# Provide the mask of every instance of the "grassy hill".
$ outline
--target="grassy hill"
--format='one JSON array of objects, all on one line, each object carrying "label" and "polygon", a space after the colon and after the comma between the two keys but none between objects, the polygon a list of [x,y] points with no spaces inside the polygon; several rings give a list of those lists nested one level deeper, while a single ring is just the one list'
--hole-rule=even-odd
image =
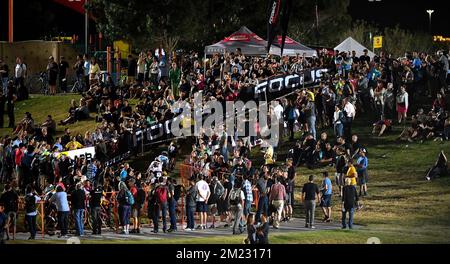
[{"label": "grassy hill", "polygon": [[[424,179],[426,170],[433,165],[439,152],[443,150],[450,155],[450,142],[399,143],[395,140],[404,126],[395,126],[392,132],[381,138],[371,136],[371,123],[369,119],[360,118],[354,125],[354,132],[360,136],[360,141],[369,150],[369,181],[368,188],[369,196],[363,199],[363,209],[355,214],[355,224],[360,225],[358,229],[352,231],[344,230],[318,231],[281,234],[270,236],[271,243],[364,243],[371,237],[378,237],[382,243],[450,243],[450,178],[443,178],[428,182]],[[32,112],[37,122],[42,122],[50,111],[58,122],[65,114],[70,100],[79,96],[69,96],[48,97],[36,96],[27,101],[17,104],[17,118],[26,111]],[[176,239],[139,241],[127,240],[127,243],[242,243],[243,236],[228,236],[197,239]],[[317,184],[323,169],[312,170],[302,167],[297,169],[296,190],[296,205],[294,209],[296,217],[304,217],[303,207],[300,203],[300,189],[311,173],[317,176]],[[95,125],[94,120],[82,122],[69,126],[74,132],[83,132],[87,129],[93,129]],[[340,210],[337,197],[333,197],[333,221],[340,221]],[[279,158],[291,148],[293,143],[285,143],[280,146]],[[322,219],[322,213],[318,207],[316,219]],[[108,240],[101,243],[118,243],[114,240]],[[83,241],[83,243],[98,243],[98,241]],[[329,172],[334,176],[334,169],[328,168]],[[2,136],[8,130],[1,129]],[[29,243],[26,241],[16,241],[16,243]],[[60,243],[55,241],[46,241],[46,243]],[[254,158],[261,161],[261,155]],[[144,157],[140,162],[146,162]],[[59,132],[64,129],[58,128]]]}]

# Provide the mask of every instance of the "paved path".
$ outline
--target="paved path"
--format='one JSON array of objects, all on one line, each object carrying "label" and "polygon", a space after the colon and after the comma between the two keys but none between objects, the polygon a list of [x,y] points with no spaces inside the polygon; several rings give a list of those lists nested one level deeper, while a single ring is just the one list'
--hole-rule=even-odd
[{"label": "paved path", "polygon": [[[163,233],[162,230],[157,234],[152,233],[152,228],[145,224],[141,230],[141,234],[130,234],[128,235],[118,234],[108,229],[102,229],[102,235],[91,235],[91,230],[86,230],[85,234],[80,240],[96,240],[100,241],[105,240],[124,240],[128,239],[135,240],[153,240],[166,239],[189,238],[203,238],[219,236],[227,236],[232,235],[232,231],[231,227],[226,228],[221,224],[220,228],[190,231],[180,230],[173,233]],[[315,230],[304,227],[304,219],[293,219],[289,222],[281,224],[279,229],[270,228],[270,234],[296,232],[313,232],[317,230],[333,230],[340,229],[340,225],[336,223],[327,223],[317,222]],[[44,240],[57,240],[66,241],[68,238],[59,238],[55,235],[53,236],[45,235]],[[25,240],[29,237],[29,233],[19,233],[16,237],[17,240]],[[37,234],[36,239],[37,241],[42,240],[41,234]]]}]

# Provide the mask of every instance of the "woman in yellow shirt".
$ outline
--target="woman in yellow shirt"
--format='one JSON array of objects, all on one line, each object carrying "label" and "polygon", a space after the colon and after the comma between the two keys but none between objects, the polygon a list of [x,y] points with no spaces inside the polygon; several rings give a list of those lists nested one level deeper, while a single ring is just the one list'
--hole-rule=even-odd
[{"label": "woman in yellow shirt", "polygon": [[351,179],[351,185],[356,186],[357,182],[357,173],[356,169],[353,165],[353,163],[352,159],[349,159],[348,164],[348,171],[347,169],[346,177]]},{"label": "woman in yellow shirt", "polygon": [[75,150],[83,148],[83,145],[77,141],[76,137],[74,137],[71,139],[73,140],[68,143],[67,143],[65,147],[68,151]]}]

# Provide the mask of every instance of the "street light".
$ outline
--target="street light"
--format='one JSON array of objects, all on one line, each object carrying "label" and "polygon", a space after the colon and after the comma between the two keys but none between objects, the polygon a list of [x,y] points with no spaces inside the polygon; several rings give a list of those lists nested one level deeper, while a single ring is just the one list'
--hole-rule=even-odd
[{"label": "street light", "polygon": [[432,29],[431,27],[432,23],[431,25],[432,21],[431,23],[432,19],[432,15],[434,12],[434,10],[426,10],[427,14],[428,12],[429,18],[429,31],[431,34],[431,29]]}]

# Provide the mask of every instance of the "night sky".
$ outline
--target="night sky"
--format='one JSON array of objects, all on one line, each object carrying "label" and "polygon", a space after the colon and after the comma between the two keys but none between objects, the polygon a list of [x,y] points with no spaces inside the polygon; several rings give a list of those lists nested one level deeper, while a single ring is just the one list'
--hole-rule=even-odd
[{"label": "night sky", "polygon": [[[450,10],[444,6],[445,1],[431,0],[413,1],[409,0],[381,0],[381,2],[370,2],[367,0],[352,0],[348,11],[353,19],[362,19],[376,23],[382,27],[387,26],[394,26],[398,24],[403,28],[414,30],[428,31],[428,15],[425,10],[430,9],[434,9],[435,11],[432,16],[432,30],[434,34],[438,34],[450,37]],[[66,32],[66,35],[78,34],[83,37],[84,27],[84,16],[65,7],[54,3],[50,0],[15,0],[15,40],[41,39],[44,32],[54,35],[60,34],[57,32]],[[31,12],[27,12],[27,6],[33,1],[39,1],[43,2],[43,8],[54,15],[57,22],[51,25],[39,22]],[[7,0],[0,0],[0,41],[7,40],[8,21],[7,18]]]}]

